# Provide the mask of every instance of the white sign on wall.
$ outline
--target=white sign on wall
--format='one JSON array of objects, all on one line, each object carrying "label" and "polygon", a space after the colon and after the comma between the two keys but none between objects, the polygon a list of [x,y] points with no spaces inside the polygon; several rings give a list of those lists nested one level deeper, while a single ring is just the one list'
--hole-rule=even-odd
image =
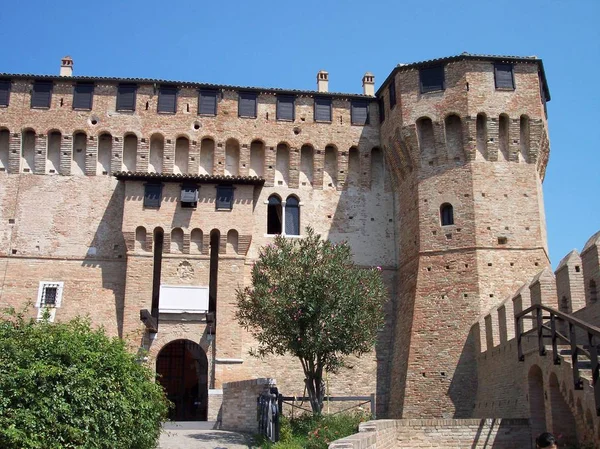
[{"label": "white sign on wall", "polygon": [[178,286],[160,285],[159,310],[160,313],[207,313],[209,306],[209,288],[201,286]]}]

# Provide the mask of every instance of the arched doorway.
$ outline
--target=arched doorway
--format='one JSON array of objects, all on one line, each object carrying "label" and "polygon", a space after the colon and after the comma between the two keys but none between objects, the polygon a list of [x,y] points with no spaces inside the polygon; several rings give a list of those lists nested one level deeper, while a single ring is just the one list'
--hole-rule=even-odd
[{"label": "arched doorway", "polygon": [[543,378],[543,374],[539,366],[533,365],[529,371],[528,376],[530,419],[532,435],[536,436],[543,432],[547,431],[547,428],[545,412],[545,398]]},{"label": "arched doorway", "polygon": [[169,412],[169,419],[175,421],[200,421],[207,420],[208,392],[208,361],[205,353],[199,345],[189,340],[175,340],[162,348],[157,357],[156,368],[158,380],[165,389],[168,399],[176,406]]}]

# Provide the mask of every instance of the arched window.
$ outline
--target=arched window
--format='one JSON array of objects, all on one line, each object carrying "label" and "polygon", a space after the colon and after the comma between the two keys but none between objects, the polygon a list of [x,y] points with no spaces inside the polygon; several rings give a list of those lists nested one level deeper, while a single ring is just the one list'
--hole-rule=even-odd
[{"label": "arched window", "polygon": [[195,254],[201,254],[203,249],[203,234],[201,230],[196,228],[191,231],[190,242],[191,242],[190,247],[190,253]]},{"label": "arched window", "polygon": [[149,166],[148,171],[155,173],[161,173],[163,170],[164,141],[164,137],[160,134],[153,134],[150,139],[149,160]]},{"label": "arched window", "polygon": [[136,135],[132,134],[129,134],[124,137],[123,146],[123,150],[122,169],[125,171],[136,172],[137,150],[138,140]]},{"label": "arched window", "polygon": [[87,135],[82,132],[76,132],[73,137],[73,149],[72,153],[71,174],[74,175],[84,175],[85,173],[86,154],[87,148]]},{"label": "arched window", "polygon": [[445,203],[441,205],[440,210],[440,212],[441,226],[454,225],[453,207],[450,203]]},{"label": "arched window", "polygon": [[50,174],[54,174],[59,173],[60,167],[60,154],[62,137],[60,131],[54,131],[48,134],[48,144],[46,164],[46,173]]},{"label": "arched window", "polygon": [[34,130],[27,130],[22,132],[22,140],[21,144],[22,148],[21,157],[21,171],[27,173],[33,173],[34,169],[35,149],[36,138]]},{"label": "arched window", "polygon": [[284,219],[285,225],[285,235],[300,235],[300,221],[299,206],[299,202],[297,198],[293,196],[289,196],[286,201],[284,209],[285,211]]},{"label": "arched window", "polygon": [[282,206],[280,198],[275,195],[271,195],[268,200],[267,215],[267,234],[273,235],[282,233]]},{"label": "arched window", "polygon": [[199,174],[213,175],[214,150],[215,146],[214,140],[210,138],[205,138],[201,140],[200,159],[200,167]]},{"label": "arched window", "polygon": [[146,229],[142,226],[136,228],[135,235],[135,249],[138,250],[146,250]]},{"label": "arched window", "polygon": [[183,242],[184,234],[182,228],[174,228],[171,233],[171,246],[170,244],[171,253],[183,253]]},{"label": "arched window", "polygon": [[238,254],[238,233],[237,231],[232,229],[228,231],[227,236],[226,253],[231,254]]},{"label": "arched window", "polygon": [[99,136],[98,142],[98,157],[97,161],[96,170],[97,175],[106,175],[111,173],[112,144],[113,138],[110,134],[104,133]]},{"label": "arched window", "polygon": [[274,235],[281,234],[289,236],[296,236],[300,235],[300,203],[298,198],[294,196],[289,196],[285,202],[282,202],[280,198],[276,195],[271,195],[268,200],[267,221],[267,234]]},{"label": "arched window", "polygon": [[174,165],[173,172],[177,174],[188,174],[189,152],[189,140],[185,137],[180,137],[176,139],[175,152],[175,161]]}]

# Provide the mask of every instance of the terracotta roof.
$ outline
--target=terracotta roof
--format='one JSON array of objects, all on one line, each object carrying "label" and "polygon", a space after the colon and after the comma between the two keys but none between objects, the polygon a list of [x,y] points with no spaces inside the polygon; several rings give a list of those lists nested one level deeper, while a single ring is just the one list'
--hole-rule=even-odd
[{"label": "terracotta roof", "polygon": [[262,185],[265,183],[265,179],[261,177],[251,176],[236,176],[214,175],[171,174],[165,173],[132,172],[128,171],[121,171],[112,173],[118,180],[129,181],[152,181],[175,182],[186,182],[220,184],[224,183],[229,184],[243,184]]},{"label": "terracotta roof", "polygon": [[458,55],[437,58],[405,64],[398,64],[388,76],[376,93],[376,96],[379,96],[380,92],[385,88],[391,78],[399,71],[415,69],[463,60],[476,60],[496,62],[517,63],[532,63],[538,65],[542,80],[544,92],[546,96],[546,100],[550,102],[550,95],[545,74],[542,60],[534,56],[520,56],[473,54],[465,52]]},{"label": "terracotta roof", "polygon": [[41,80],[47,80],[61,82],[96,82],[119,83],[146,84],[156,84],[203,89],[243,91],[289,95],[326,96],[340,98],[363,98],[375,100],[375,97],[363,94],[332,92],[322,92],[310,90],[289,89],[268,87],[240,86],[184,81],[144,78],[128,78],[93,76],[68,76],[10,73],[0,73],[0,78],[32,79]]}]

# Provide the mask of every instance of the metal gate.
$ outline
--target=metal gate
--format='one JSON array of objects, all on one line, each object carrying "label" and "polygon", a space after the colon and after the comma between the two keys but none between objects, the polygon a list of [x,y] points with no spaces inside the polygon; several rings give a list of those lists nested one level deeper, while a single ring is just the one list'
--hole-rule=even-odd
[{"label": "metal gate", "polygon": [[279,435],[280,425],[279,418],[281,407],[279,402],[281,397],[276,387],[271,387],[269,393],[262,393],[257,399],[257,412],[258,428],[259,434],[263,435],[271,441],[275,442],[279,440]]}]

